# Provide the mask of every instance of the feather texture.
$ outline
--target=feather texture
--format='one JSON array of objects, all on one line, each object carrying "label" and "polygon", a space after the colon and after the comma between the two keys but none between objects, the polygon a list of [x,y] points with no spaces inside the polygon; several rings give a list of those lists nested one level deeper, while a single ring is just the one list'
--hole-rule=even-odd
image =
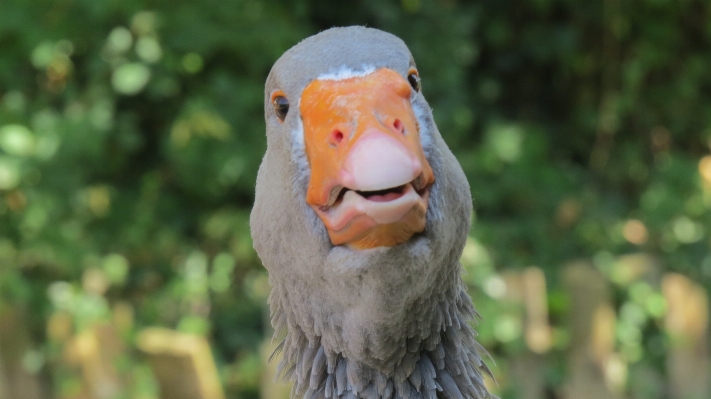
[{"label": "feather texture", "polygon": [[[369,399],[412,398],[436,399],[438,391],[452,399],[477,399],[494,398],[486,390],[483,375],[491,373],[482,360],[483,349],[476,343],[474,330],[468,323],[460,324],[454,323],[448,328],[443,320],[438,337],[438,341],[434,349],[429,350],[423,346],[428,340],[423,338],[416,345],[410,337],[403,346],[409,347],[391,374],[387,374],[356,361],[347,359],[326,349],[319,341],[311,345],[287,348],[284,352],[296,355],[282,358],[279,368],[292,371],[283,378],[293,380],[297,388],[294,392],[294,397],[313,398],[364,398]],[[442,312],[453,312],[453,319],[465,319],[464,314],[470,305],[470,299],[463,292],[456,296],[460,301],[449,303],[441,303],[433,309]],[[304,338],[288,338],[284,342],[302,343]],[[303,334],[297,329],[292,329],[289,334]]]}]

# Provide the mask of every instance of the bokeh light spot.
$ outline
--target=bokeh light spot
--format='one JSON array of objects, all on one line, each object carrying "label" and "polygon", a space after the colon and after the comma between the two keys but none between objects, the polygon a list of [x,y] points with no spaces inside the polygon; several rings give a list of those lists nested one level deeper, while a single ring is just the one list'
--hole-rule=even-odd
[{"label": "bokeh light spot", "polygon": [[495,321],[494,334],[497,340],[504,343],[512,342],[520,337],[522,332],[522,324],[520,318],[512,315],[502,315]]},{"label": "bokeh light spot", "polygon": [[118,67],[113,73],[111,81],[113,87],[118,93],[126,95],[134,95],[143,90],[143,89],[149,81],[151,74],[150,69],[145,65],[141,63],[128,63]]},{"label": "bokeh light spot", "polygon": [[82,283],[83,289],[87,292],[97,295],[104,295],[108,289],[110,285],[110,283],[105,274],[102,270],[94,268],[88,268],[82,275]]},{"label": "bokeh light spot", "polygon": [[35,148],[35,141],[31,131],[25,126],[17,124],[11,124],[0,127],[0,148],[8,154],[20,156],[26,156],[32,154]]},{"label": "bokeh light spot", "polygon": [[212,267],[212,271],[209,282],[212,290],[219,293],[227,291],[231,285],[232,281],[232,273],[236,265],[236,260],[229,252],[222,252],[213,258]]},{"label": "bokeh light spot", "polygon": [[703,236],[703,228],[700,224],[693,221],[684,215],[676,219],[673,223],[673,227],[672,227],[675,238],[681,243],[688,244],[699,241]]},{"label": "bokeh light spot", "polygon": [[182,59],[182,65],[185,70],[186,71],[191,74],[195,74],[201,71],[203,67],[204,63],[203,58],[197,53],[192,52],[186,54]]},{"label": "bokeh light spot", "polygon": [[513,125],[495,125],[487,131],[487,138],[489,145],[497,156],[500,159],[505,162],[515,162],[520,156],[522,151],[523,137],[523,132],[520,127]]},{"label": "bokeh light spot", "polygon": [[115,27],[110,33],[107,39],[107,48],[110,52],[119,54],[127,52],[131,47],[133,42],[133,38],[131,32],[127,28],[123,27]]},{"label": "bokeh light spot", "polygon": [[156,13],[149,11],[140,11],[135,14],[132,19],[132,23],[131,27],[133,31],[140,35],[145,35],[153,33],[155,29],[156,25]]},{"label": "bokeh light spot", "polygon": [[711,186],[711,155],[707,155],[702,158],[699,162],[698,169],[701,176],[706,184]]},{"label": "bokeh light spot", "polygon": [[19,185],[21,178],[20,168],[20,164],[18,160],[13,158],[8,157],[0,156],[0,189],[5,190],[13,189]]},{"label": "bokeh light spot", "polygon": [[158,61],[162,58],[162,50],[160,45],[156,38],[150,36],[139,38],[136,44],[136,52],[139,57],[143,60],[149,63],[154,63]]},{"label": "bokeh light spot", "polygon": [[42,69],[47,67],[51,63],[54,56],[55,48],[54,43],[50,42],[44,42],[36,46],[31,55],[31,61],[34,66],[38,69]]},{"label": "bokeh light spot", "polygon": [[492,298],[497,299],[502,299],[506,293],[507,287],[505,282],[500,276],[496,275],[488,279],[484,285],[484,289],[487,294]]},{"label": "bokeh light spot", "polygon": [[103,260],[102,269],[110,283],[120,285],[124,283],[128,274],[129,268],[129,262],[125,257],[119,254],[108,254]]},{"label": "bokeh light spot", "polygon": [[640,221],[635,219],[631,219],[624,223],[623,231],[623,235],[626,240],[631,243],[637,245],[641,245],[646,243],[648,238],[648,234],[647,229],[644,224]]}]

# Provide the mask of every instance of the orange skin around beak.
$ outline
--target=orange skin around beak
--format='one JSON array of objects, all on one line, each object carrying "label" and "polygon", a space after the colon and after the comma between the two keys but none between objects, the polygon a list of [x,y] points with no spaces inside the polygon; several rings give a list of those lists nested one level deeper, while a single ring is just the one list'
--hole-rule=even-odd
[{"label": "orange skin around beak", "polygon": [[355,250],[402,244],[425,228],[429,189],[434,181],[434,174],[424,154],[420,141],[417,121],[410,103],[411,86],[398,72],[382,67],[369,75],[339,80],[314,80],[304,90],[299,104],[304,128],[304,142],[311,173],[306,200],[323,221],[333,245],[346,245]]}]

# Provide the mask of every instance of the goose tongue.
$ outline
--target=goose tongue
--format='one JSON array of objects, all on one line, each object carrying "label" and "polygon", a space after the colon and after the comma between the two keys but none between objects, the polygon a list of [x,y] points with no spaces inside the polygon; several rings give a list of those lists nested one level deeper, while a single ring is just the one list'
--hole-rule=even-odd
[{"label": "goose tongue", "polygon": [[413,234],[424,231],[426,217],[428,188],[434,181],[434,175],[421,147],[417,122],[410,104],[411,87],[399,73],[385,67],[367,75],[339,80],[314,80],[304,90],[299,104],[304,126],[304,140],[311,171],[306,200],[322,220],[334,245],[346,245],[355,249],[364,249],[382,246],[392,246],[408,241]]}]

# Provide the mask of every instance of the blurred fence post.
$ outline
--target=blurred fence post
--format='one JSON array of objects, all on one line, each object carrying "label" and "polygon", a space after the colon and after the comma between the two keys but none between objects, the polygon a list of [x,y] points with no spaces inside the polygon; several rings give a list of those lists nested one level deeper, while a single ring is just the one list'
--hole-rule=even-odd
[{"label": "blurred fence post", "polygon": [[25,322],[28,318],[24,311],[20,308],[3,305],[0,309],[0,399],[41,399],[45,397],[42,391],[42,385],[38,377],[27,369],[27,357],[32,349],[32,344],[27,326]]},{"label": "blurred fence post", "polygon": [[708,313],[709,315],[708,298],[703,288],[690,280],[686,277],[678,274],[666,274],[662,280],[662,292],[667,302],[667,312],[665,320],[665,328],[670,339],[671,347],[667,357],[667,371],[669,378],[669,397],[676,399],[708,399],[711,395],[711,360],[709,354]]},{"label": "blurred fence post", "polygon": [[609,365],[619,363],[620,359],[613,352],[614,347],[616,314],[612,306],[608,284],[603,275],[586,262],[579,262],[568,265],[564,270],[564,283],[571,301],[568,318],[570,335],[568,380],[565,389],[565,398],[576,399],[620,398],[620,395],[611,389],[606,378],[606,371],[611,369]]},{"label": "blurred fence post", "polygon": [[148,356],[148,360],[160,386],[161,398],[166,399],[224,399],[224,395],[209,344],[204,337],[179,332],[161,328],[147,328],[140,333],[137,340],[138,348]]},{"label": "blurred fence post", "polygon": [[545,399],[545,353],[551,348],[551,331],[548,318],[548,306],[545,277],[543,271],[536,267],[529,267],[522,271],[513,271],[504,273],[503,277],[506,283],[506,299],[521,307],[523,311],[523,320],[524,338],[528,350],[521,353],[511,359],[511,379],[516,381],[518,397],[522,399]]},{"label": "blurred fence post", "polygon": [[120,395],[124,389],[115,365],[125,351],[123,343],[112,326],[107,324],[99,324],[85,330],[77,335],[71,340],[66,353],[69,363],[80,367],[83,378],[83,385],[88,396],[94,399],[113,399]]}]

